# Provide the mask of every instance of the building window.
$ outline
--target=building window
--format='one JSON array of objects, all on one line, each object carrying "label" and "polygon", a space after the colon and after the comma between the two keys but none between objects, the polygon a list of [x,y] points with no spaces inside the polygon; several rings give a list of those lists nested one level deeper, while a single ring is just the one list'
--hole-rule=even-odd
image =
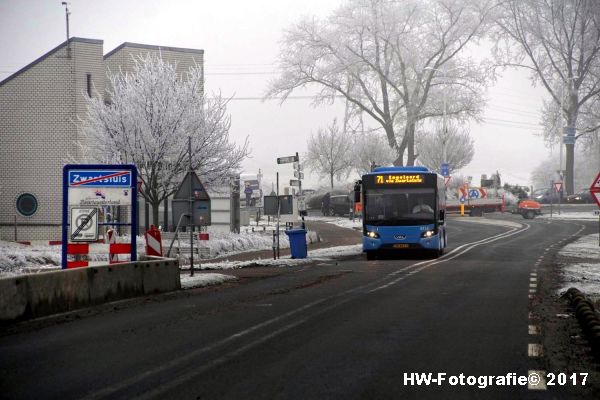
[{"label": "building window", "polygon": [[35,196],[29,193],[23,193],[17,198],[16,205],[17,210],[21,215],[26,216],[31,216],[35,214],[38,208],[38,202]]},{"label": "building window", "polygon": [[92,98],[92,83],[91,74],[87,73],[89,74],[86,74],[86,84],[88,97]]}]

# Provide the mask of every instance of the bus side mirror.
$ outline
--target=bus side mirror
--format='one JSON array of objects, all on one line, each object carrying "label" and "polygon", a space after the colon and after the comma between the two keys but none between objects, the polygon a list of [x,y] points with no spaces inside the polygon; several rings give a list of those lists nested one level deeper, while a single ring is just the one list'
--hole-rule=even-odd
[{"label": "bus side mirror", "polygon": [[440,210],[439,213],[439,219],[440,221],[444,221],[445,219],[445,212],[444,210]]},{"label": "bus side mirror", "polygon": [[361,201],[361,181],[357,181],[354,186],[354,203],[360,203]]}]

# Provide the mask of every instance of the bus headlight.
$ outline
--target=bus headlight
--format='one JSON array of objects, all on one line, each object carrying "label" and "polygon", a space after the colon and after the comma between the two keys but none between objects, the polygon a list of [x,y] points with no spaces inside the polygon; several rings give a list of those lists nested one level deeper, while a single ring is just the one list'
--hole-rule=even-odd
[{"label": "bus headlight", "polygon": [[366,234],[369,238],[378,238],[380,237],[378,233],[374,231],[367,231]]},{"label": "bus headlight", "polygon": [[436,231],[434,230],[429,230],[422,232],[421,235],[422,238],[430,238],[436,234]]}]

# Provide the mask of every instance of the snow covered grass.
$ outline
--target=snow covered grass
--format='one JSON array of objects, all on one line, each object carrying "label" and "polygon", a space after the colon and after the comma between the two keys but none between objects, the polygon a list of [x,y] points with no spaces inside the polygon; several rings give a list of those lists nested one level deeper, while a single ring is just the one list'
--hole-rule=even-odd
[{"label": "snow covered grass", "polygon": [[184,275],[181,276],[181,285],[182,289],[188,289],[208,286],[221,284],[228,281],[233,281],[238,279],[233,276],[216,273],[202,273],[194,276]]},{"label": "snow covered grass", "polygon": [[4,277],[24,274],[32,271],[32,268],[43,270],[48,270],[60,268],[61,259],[60,246],[38,245],[33,246],[20,244],[11,242],[0,241],[0,277]]},{"label": "snow covered grass", "polygon": [[562,271],[563,277],[563,284],[559,292],[564,292],[569,288],[574,286],[589,296],[596,298],[600,298],[600,248],[598,244],[598,234],[593,234],[584,236],[578,240],[564,247],[559,253],[560,256],[572,258],[578,258],[582,261],[569,264],[563,267]]}]

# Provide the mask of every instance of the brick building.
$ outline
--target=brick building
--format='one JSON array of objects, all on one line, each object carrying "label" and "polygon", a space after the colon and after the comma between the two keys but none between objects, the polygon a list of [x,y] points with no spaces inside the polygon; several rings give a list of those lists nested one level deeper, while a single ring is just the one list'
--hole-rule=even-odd
[{"label": "brick building", "polygon": [[91,96],[98,91],[106,98],[107,71],[131,71],[133,67],[133,57],[148,52],[159,52],[164,60],[177,63],[179,73],[196,64],[203,66],[204,58],[203,50],[153,46],[131,43],[124,43],[103,56],[103,40],[71,38],[7,78],[0,82],[0,240],[60,240],[60,230],[62,210],[62,166],[70,160],[78,160],[81,156],[78,142],[77,117],[85,115],[86,109],[85,96]]}]

